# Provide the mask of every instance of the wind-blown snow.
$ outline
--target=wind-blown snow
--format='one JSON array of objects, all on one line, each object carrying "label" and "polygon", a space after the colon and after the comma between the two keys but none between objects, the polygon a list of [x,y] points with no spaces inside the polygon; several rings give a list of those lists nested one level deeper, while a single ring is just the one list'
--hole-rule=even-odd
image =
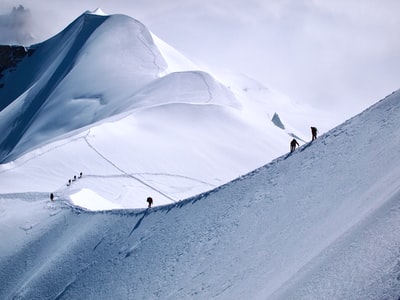
[{"label": "wind-blown snow", "polygon": [[397,232],[400,225],[400,162],[400,125],[400,92],[396,92],[362,113],[298,149],[292,154],[287,154],[252,172],[214,190],[178,203],[145,210],[118,210],[94,213],[71,206],[68,197],[59,194],[52,203],[45,193],[0,194],[0,237],[8,243],[1,246],[0,267],[0,298],[45,299],[312,299],[397,299],[400,293],[399,276],[400,272],[399,259],[400,237]]}]

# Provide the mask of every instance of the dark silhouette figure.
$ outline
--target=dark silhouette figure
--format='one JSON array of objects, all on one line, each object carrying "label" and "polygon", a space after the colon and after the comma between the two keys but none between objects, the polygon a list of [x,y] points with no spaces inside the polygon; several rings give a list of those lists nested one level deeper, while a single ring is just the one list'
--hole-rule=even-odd
[{"label": "dark silhouette figure", "polygon": [[299,144],[296,139],[293,139],[290,143],[290,152],[292,152],[297,148],[295,147],[300,145]]},{"label": "dark silhouette figure", "polygon": [[76,175],[74,175],[74,177],[73,181],[76,181],[77,177],[76,179]]},{"label": "dark silhouette figure", "polygon": [[151,207],[153,203],[153,199],[150,197],[148,197],[147,200],[148,204],[148,208],[152,208]]},{"label": "dark silhouette figure", "polygon": [[80,178],[82,178],[82,174],[83,175],[81,171],[79,177]]},{"label": "dark silhouette figure", "polygon": [[50,193],[50,200],[53,201],[54,199],[54,194],[52,193]]},{"label": "dark silhouette figure", "polygon": [[67,184],[67,186],[70,186],[71,184],[71,180],[70,178]]},{"label": "dark silhouette figure", "polygon": [[316,127],[311,127],[312,139],[313,142],[317,137],[317,135],[318,131]]}]

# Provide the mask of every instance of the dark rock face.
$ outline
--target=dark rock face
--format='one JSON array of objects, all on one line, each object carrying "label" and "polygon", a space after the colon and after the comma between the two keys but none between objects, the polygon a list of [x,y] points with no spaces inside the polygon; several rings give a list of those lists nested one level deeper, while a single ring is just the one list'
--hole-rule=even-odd
[{"label": "dark rock face", "polygon": [[[27,48],[22,46],[12,45],[14,46],[6,45],[0,45],[0,79],[4,76],[7,71],[10,72],[14,71],[19,62],[20,62],[26,57],[32,55],[35,49]],[[1,88],[4,84],[0,81],[0,86]]]}]

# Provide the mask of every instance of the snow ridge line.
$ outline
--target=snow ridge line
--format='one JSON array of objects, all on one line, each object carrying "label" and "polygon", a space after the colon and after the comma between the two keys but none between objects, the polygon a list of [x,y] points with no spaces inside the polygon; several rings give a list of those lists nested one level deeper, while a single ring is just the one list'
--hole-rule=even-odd
[{"label": "snow ridge line", "polygon": [[10,155],[36,119],[48,101],[50,96],[63,80],[71,71],[78,56],[87,40],[92,34],[106,19],[98,18],[95,23],[90,26],[83,27],[83,23],[78,24],[79,28],[67,36],[68,41],[67,43],[68,47],[65,53],[61,52],[61,61],[50,74],[40,77],[37,82],[45,81],[45,84],[41,86],[39,85],[35,86],[30,92],[32,95],[26,98],[23,105],[24,109],[14,121],[12,130],[6,135],[4,141],[8,141],[2,151],[7,153],[0,160],[0,162],[8,162]]},{"label": "snow ridge line", "polygon": [[107,158],[102,154],[92,145],[90,143],[87,138],[87,136],[90,134],[88,133],[89,134],[85,136],[84,139],[88,146],[107,162],[122,173],[129,177],[134,179],[153,190],[159,193],[175,203],[179,202],[173,198],[160,190],[150,185],[144,181],[137,177],[128,173],[119,167],[110,160]]},{"label": "snow ridge line", "polygon": [[[158,70],[156,76],[158,76],[161,72],[161,68],[157,63],[157,56],[156,56],[151,48],[143,40],[140,35],[137,35],[138,40],[142,43],[144,47],[148,50],[153,57],[153,63],[157,68]],[[138,24],[139,25],[141,34],[143,35],[143,33],[146,29],[143,24],[135,20]]]},{"label": "snow ridge line", "polygon": [[208,83],[203,73],[201,72],[194,72],[194,74],[198,75],[204,83],[206,85],[207,91],[209,96],[207,101],[205,102],[208,103],[212,103],[210,102],[214,99],[213,98],[210,85]]},{"label": "snow ridge line", "polygon": [[65,294],[72,285],[77,281],[78,277],[89,269],[93,264],[94,266],[94,262],[90,263],[89,263],[78,271],[79,272],[75,274],[70,282],[65,286],[63,290],[58,293],[54,299],[57,300],[62,299]]}]

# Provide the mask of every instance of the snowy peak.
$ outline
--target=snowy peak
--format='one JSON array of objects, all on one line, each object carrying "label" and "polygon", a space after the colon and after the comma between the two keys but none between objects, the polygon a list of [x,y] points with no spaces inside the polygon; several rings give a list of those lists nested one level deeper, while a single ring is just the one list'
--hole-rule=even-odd
[{"label": "snowy peak", "polygon": [[[130,95],[159,76],[166,69],[166,64],[153,41],[150,32],[139,22],[126,16],[118,15],[109,17],[91,14],[83,14],[58,35],[47,41],[29,48],[36,53],[18,64],[14,61],[16,72],[7,72],[1,80],[0,95],[5,116],[2,124],[14,129],[0,140],[1,150],[0,160],[4,160],[6,156],[11,155],[17,145],[21,145],[14,157],[34,146],[59,135],[84,126],[123,111],[128,105]],[[66,117],[73,115],[77,122],[70,122]],[[24,141],[24,136],[29,134],[29,142]]]},{"label": "snowy peak", "polygon": [[92,11],[88,10],[84,13],[88,14],[92,14],[97,15],[105,16],[108,14],[105,14],[101,8],[98,8]]}]

